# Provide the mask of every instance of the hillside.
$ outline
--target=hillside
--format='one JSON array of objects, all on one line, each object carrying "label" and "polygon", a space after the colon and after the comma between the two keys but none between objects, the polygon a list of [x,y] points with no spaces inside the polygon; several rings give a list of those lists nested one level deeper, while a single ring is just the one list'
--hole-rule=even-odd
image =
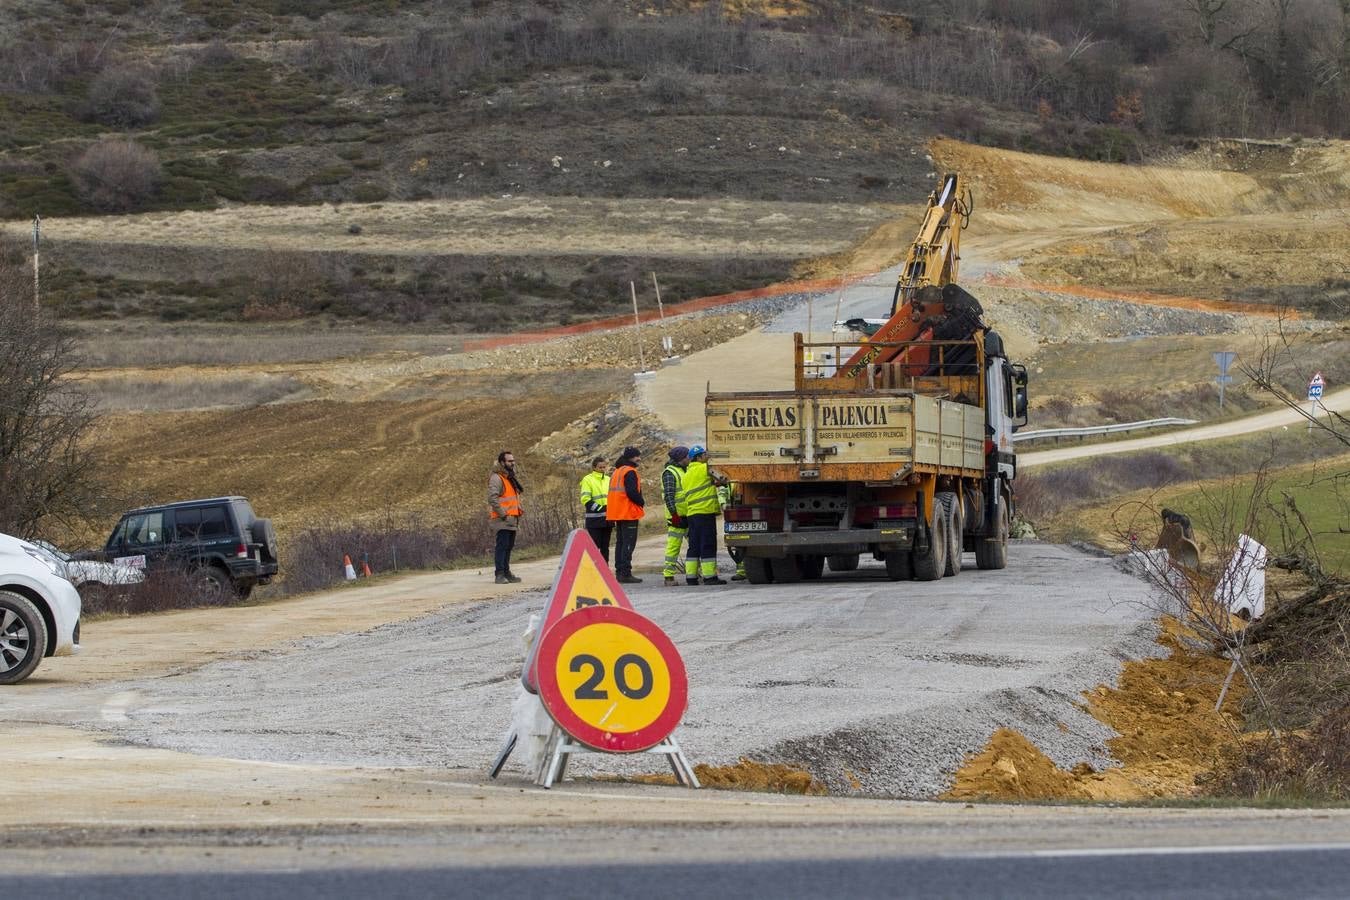
[{"label": "hillside", "polygon": [[[797,259],[790,254],[727,258],[599,252],[578,260],[402,250],[409,260],[352,259],[375,204],[533,197],[734,199],[871,206],[920,202],[931,186],[927,141],[940,133],[988,144],[1102,160],[1129,160],[1212,135],[1346,134],[1346,78],[1339,78],[1348,19],[1330,0],[1307,0],[1274,19],[1263,6],[1216,12],[1208,22],[1144,2],[1110,7],[1088,2],[942,5],[906,0],[862,8],[829,2],[708,6],[490,2],[444,4],[374,0],[114,0],[16,0],[0,37],[0,220],[47,219],[49,281],[64,315],[98,319],[270,320],[311,315],[378,321],[430,321],[458,331],[487,331],[614,313],[628,301],[625,283],[656,267],[669,279],[670,300],[755,286],[787,276]],[[228,210],[249,206],[324,208],[344,229],[306,251],[314,258],[268,262],[286,269],[284,297],[263,296],[190,258],[119,270],[120,248],[99,262],[61,230],[61,217],[180,210]],[[250,223],[225,217],[215,230],[223,244]],[[504,296],[530,312],[509,321],[492,307]],[[259,268],[258,260],[233,260],[228,267]],[[364,203],[358,216],[340,208]]]}]

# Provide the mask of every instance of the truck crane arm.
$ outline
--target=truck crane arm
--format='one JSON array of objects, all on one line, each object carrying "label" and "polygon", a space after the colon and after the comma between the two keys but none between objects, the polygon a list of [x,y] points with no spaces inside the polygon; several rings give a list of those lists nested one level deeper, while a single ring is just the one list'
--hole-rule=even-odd
[{"label": "truck crane arm", "polygon": [[[870,344],[890,344],[933,339],[933,326],[945,316],[947,305],[959,295],[974,300],[954,285],[958,275],[960,234],[969,221],[973,201],[963,189],[959,174],[946,174],[938,190],[930,194],[927,209],[918,234],[911,246],[897,283],[889,319],[868,339]],[[908,359],[916,354],[924,354],[922,348],[863,346],[837,370],[836,377],[855,378],[871,365],[892,362],[908,362],[926,366],[927,359]],[[954,290],[941,290],[949,286]]]}]

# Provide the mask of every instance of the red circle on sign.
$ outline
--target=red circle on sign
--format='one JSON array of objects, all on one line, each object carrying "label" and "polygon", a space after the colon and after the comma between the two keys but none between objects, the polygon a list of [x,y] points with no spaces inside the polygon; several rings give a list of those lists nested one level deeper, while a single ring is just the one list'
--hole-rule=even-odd
[{"label": "red circle on sign", "polygon": [[[668,737],[679,723],[687,707],[687,675],[681,657],[670,638],[654,623],[630,609],[614,606],[598,606],[580,609],[560,619],[542,638],[537,657],[537,681],[539,697],[558,726],[580,743],[598,750],[619,753],[639,752],[658,745]],[[557,669],[558,657],[567,641],[585,628],[596,624],[610,624],[633,630],[652,644],[660,654],[669,674],[670,690],[665,707],[655,719],[637,730],[626,732],[609,732],[586,721],[570,707],[558,680]]]}]

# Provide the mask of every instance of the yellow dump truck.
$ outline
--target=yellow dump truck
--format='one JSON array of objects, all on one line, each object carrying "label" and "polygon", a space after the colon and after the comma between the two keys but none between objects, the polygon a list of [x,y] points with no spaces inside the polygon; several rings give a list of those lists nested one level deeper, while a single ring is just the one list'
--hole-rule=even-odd
[{"label": "yellow dump truck", "polygon": [[827,560],[832,571],[854,570],[864,552],[884,561],[889,578],[931,580],[960,572],[962,550],[974,550],[979,568],[1003,568],[1014,500],[1012,486],[1017,470],[1011,435],[1026,420],[1026,370],[1007,361],[996,333],[984,331],[965,341],[928,342],[935,359],[920,369],[915,365],[868,384],[820,374],[808,360],[812,352],[832,351],[835,359],[848,349],[839,343],[812,346],[796,335],[796,387],[793,391],[707,394],[705,408],[709,463],[736,485],[724,517],[726,545],[744,557],[749,582],[786,582],[819,577]]},{"label": "yellow dump truck", "polygon": [[812,344],[795,335],[794,387],[791,391],[707,394],[705,410],[709,464],[737,485],[723,519],[727,547],[743,560],[751,583],[819,578],[827,561],[834,572],[855,569],[863,552],[884,561],[889,578],[931,580],[960,572],[963,549],[973,550],[980,569],[1005,568],[1017,473],[1012,433],[1026,423],[1027,373],[1007,359],[1000,338],[986,326],[979,302],[956,284],[960,233],[973,207],[956,174],[946,175],[930,197],[927,213],[898,278],[889,319],[861,323],[828,343]]}]

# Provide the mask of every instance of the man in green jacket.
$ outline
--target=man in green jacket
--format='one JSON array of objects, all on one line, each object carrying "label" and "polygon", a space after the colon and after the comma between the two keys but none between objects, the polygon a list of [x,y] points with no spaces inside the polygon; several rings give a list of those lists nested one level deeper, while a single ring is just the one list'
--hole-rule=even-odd
[{"label": "man in green jacket", "polygon": [[690,451],[684,479],[684,497],[689,519],[689,545],[686,557],[686,578],[689,585],[720,585],[728,583],[718,577],[716,565],[717,521],[719,505],[716,487],[727,480],[708,468],[705,448],[695,445]]}]

